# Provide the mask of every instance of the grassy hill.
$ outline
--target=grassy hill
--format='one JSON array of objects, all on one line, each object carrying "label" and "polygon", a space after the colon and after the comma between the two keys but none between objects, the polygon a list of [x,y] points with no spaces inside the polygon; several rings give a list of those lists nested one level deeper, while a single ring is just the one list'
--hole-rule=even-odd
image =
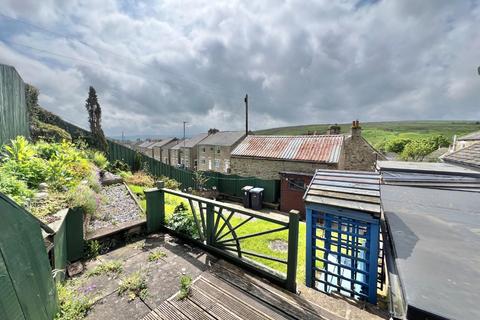
[{"label": "grassy hill", "polygon": [[[372,145],[377,146],[381,143],[397,137],[418,138],[424,138],[435,135],[443,135],[451,140],[454,134],[463,135],[471,132],[480,130],[480,121],[395,121],[393,122],[371,122],[361,123],[363,135]],[[315,131],[319,134],[325,134],[326,131],[330,124],[316,124],[312,125],[308,125],[284,127],[255,131],[256,134],[269,135],[300,135]],[[348,124],[339,124],[341,128],[341,133],[349,133],[351,125],[349,122]]]}]

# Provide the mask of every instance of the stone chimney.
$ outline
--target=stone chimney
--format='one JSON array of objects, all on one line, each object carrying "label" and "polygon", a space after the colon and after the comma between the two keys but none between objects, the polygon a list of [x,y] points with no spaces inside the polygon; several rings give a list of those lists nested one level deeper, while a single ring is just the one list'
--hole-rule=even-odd
[{"label": "stone chimney", "polygon": [[341,127],[337,124],[333,125],[331,125],[327,130],[327,135],[336,135],[340,134],[341,130]]},{"label": "stone chimney", "polygon": [[361,137],[361,128],[358,120],[353,120],[352,123],[351,134],[352,138]]}]

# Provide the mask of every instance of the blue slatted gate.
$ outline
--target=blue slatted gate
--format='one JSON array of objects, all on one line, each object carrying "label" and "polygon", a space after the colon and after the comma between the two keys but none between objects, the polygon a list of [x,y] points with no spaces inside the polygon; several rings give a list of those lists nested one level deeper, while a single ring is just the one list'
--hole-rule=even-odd
[{"label": "blue slatted gate", "polygon": [[377,285],[381,289],[383,285],[383,267],[380,236],[380,218],[381,214],[380,195],[380,177],[378,173],[370,172],[327,170],[317,170],[305,194],[306,216],[306,285],[326,293],[337,292],[343,295],[359,300],[367,301],[373,304],[377,303]]},{"label": "blue slatted gate", "polygon": [[370,215],[354,212],[337,211],[333,208],[315,209],[307,207],[307,259],[306,281],[308,286],[326,293],[336,292],[360,300],[365,300],[371,303],[376,304],[378,256],[379,248],[379,220],[374,218]]}]

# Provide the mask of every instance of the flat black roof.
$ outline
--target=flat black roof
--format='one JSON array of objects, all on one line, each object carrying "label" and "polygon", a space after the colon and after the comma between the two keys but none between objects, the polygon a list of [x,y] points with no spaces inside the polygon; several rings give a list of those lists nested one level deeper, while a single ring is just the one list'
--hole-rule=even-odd
[{"label": "flat black roof", "polygon": [[451,319],[480,319],[480,193],[388,185],[381,185],[382,205],[392,241],[394,258],[407,304],[410,310],[418,310]]}]

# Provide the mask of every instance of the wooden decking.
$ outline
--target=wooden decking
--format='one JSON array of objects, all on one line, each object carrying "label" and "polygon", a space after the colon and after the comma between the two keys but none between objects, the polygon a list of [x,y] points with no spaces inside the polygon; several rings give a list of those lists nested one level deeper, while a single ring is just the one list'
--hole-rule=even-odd
[{"label": "wooden decking", "polygon": [[176,294],[162,303],[143,318],[145,320],[189,319],[194,320],[200,319],[217,320],[260,319],[323,319],[334,320],[357,319],[381,319],[374,315],[359,309],[358,312],[350,313],[346,316],[342,316],[318,305],[307,301],[298,295],[292,294],[245,273],[240,269],[222,261],[214,265],[210,270],[201,274],[192,284],[190,297],[179,301]]}]

